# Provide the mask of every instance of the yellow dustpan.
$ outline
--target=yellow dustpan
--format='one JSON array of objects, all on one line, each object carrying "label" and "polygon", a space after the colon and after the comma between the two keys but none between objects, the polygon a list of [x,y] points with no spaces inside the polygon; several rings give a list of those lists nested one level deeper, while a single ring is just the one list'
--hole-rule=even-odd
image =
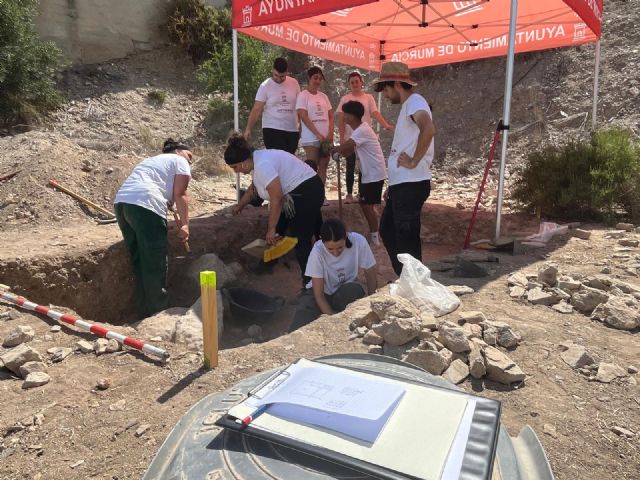
[{"label": "yellow dustpan", "polygon": [[267,263],[285,255],[291,251],[298,243],[298,238],[285,236],[280,239],[275,245],[264,250],[263,257],[263,261]]}]

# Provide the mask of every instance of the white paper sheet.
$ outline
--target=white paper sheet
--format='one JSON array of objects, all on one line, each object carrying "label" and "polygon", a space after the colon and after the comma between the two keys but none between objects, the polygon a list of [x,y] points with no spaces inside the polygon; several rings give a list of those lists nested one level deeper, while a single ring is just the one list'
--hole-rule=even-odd
[{"label": "white paper sheet", "polygon": [[382,382],[378,378],[301,359],[287,369],[282,378],[278,378],[247,400],[246,404],[257,407],[268,404],[269,414],[290,420],[329,429],[370,443],[374,442],[405,392],[404,386],[396,382]]}]

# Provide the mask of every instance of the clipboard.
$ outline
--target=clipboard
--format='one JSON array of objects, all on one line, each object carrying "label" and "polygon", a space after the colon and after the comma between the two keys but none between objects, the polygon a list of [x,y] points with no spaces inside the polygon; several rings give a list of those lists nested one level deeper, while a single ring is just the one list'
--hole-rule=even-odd
[{"label": "clipboard", "polygon": [[[392,375],[372,375],[408,385],[411,391],[417,391],[421,394],[448,397],[449,402],[460,398],[473,407],[464,410],[469,420],[468,429],[457,439],[458,466],[447,470],[447,463],[440,470],[424,476],[422,471],[415,475],[403,468],[391,468],[375,454],[375,444],[372,453],[360,445],[354,445],[355,456],[347,449],[332,447],[333,442],[316,441],[319,437],[294,431],[295,435],[291,435],[288,428],[266,428],[258,422],[250,424],[246,428],[236,423],[235,418],[227,414],[220,417],[217,425],[288,448],[295,450],[376,478],[396,480],[404,479],[431,480],[460,478],[478,480],[490,479],[492,471],[498,436],[500,411],[500,402],[426,384],[420,381],[412,381]],[[284,369],[276,372],[248,394],[254,395],[272,382],[286,382],[289,377]],[[405,459],[407,463],[418,463],[428,455],[430,449],[420,450],[420,456]],[[355,369],[347,368],[345,370],[371,376],[371,372],[359,372]],[[447,462],[452,454],[453,441],[448,447]],[[310,432],[320,435],[327,435],[326,432]],[[344,439],[334,439],[344,445]],[[401,424],[394,426],[404,431]],[[280,420],[280,426],[284,425],[285,420]],[[331,368],[345,368],[335,366]]]}]

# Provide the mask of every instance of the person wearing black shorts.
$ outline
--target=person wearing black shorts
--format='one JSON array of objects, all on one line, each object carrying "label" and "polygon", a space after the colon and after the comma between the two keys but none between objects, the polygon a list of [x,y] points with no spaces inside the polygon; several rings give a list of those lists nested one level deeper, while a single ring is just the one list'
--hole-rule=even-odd
[{"label": "person wearing black shorts", "polygon": [[359,191],[359,203],[370,229],[371,235],[371,243],[376,246],[380,246],[380,238],[378,232],[378,219],[374,206],[381,203],[382,190],[386,176],[386,171],[383,154],[378,137],[369,124],[361,120],[365,110],[363,104],[354,100],[343,103],[342,107],[344,122],[352,129],[351,138],[333,149],[345,157],[355,152],[360,162]]}]

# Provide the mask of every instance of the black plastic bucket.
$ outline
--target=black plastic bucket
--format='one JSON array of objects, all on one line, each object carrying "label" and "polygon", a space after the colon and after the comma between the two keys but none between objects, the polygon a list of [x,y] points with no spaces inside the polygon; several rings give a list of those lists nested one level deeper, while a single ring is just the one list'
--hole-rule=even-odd
[{"label": "black plastic bucket", "polygon": [[255,290],[251,289],[237,287],[221,288],[222,295],[229,303],[231,314],[234,320],[239,322],[256,323],[266,322],[276,313],[282,309],[286,301],[284,297],[272,297]]}]

